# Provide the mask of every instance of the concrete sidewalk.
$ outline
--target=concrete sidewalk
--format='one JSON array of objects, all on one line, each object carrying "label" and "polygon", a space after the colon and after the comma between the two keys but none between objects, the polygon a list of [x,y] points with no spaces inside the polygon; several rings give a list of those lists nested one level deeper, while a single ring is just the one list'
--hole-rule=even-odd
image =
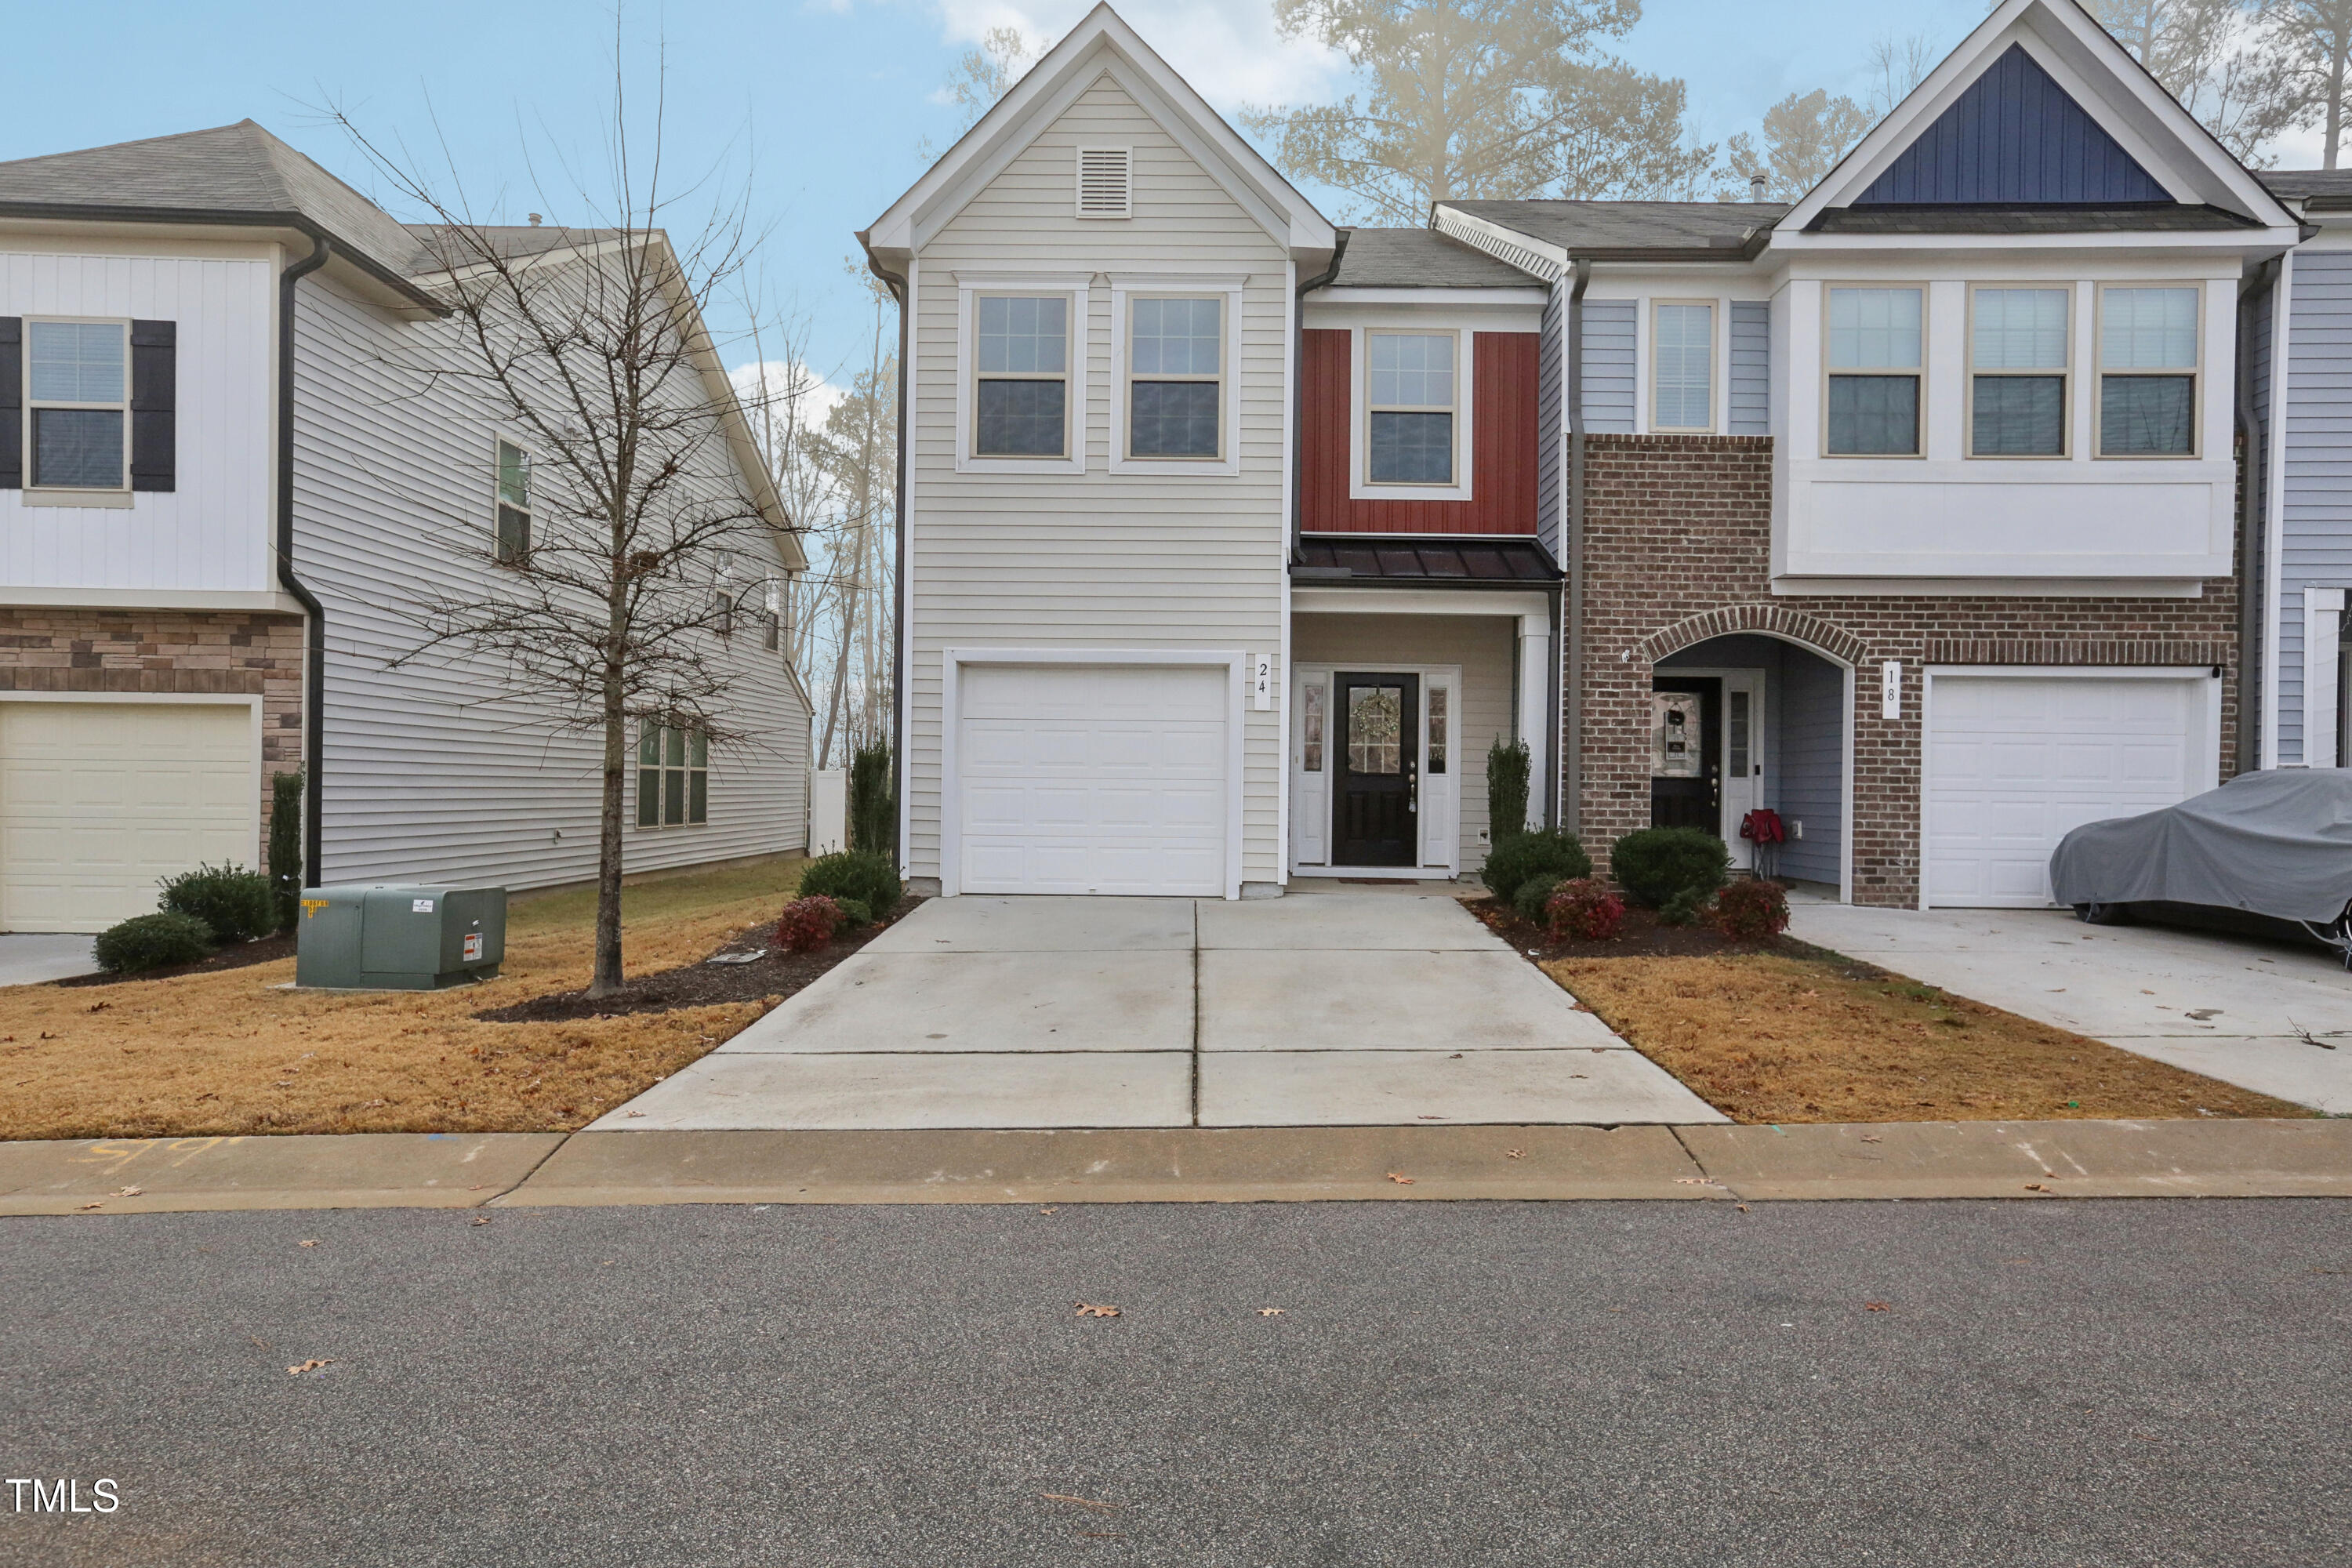
[{"label": "concrete sidewalk", "polygon": [[2352,1119],[2297,1121],[1966,1122],[1789,1126],[1528,1126],[1047,1131],[742,1131],[119,1140],[0,1143],[0,1215],[406,1206],[463,1208],[725,1203],[803,1204],[1017,1204],[1373,1200],[1785,1199],[2352,1196]]},{"label": "concrete sidewalk", "polygon": [[86,934],[0,933],[0,987],[45,983],[96,973],[99,969],[92,953],[93,936]]},{"label": "concrete sidewalk", "polygon": [[1792,901],[1790,935],[1978,1001],[2231,1084],[2331,1113],[2352,1113],[2352,979],[2336,958],[2320,950],[2157,926],[2090,927],[2062,910],[1909,910]]}]

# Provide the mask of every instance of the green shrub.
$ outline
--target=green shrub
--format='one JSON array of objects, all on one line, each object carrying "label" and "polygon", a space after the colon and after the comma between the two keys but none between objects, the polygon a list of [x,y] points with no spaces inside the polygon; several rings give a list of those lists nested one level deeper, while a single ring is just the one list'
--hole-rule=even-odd
[{"label": "green shrub", "polygon": [[304,799],[304,774],[300,771],[272,775],[272,802],[268,849],[268,876],[277,902],[277,931],[290,931],[296,922],[304,874],[301,819]]},{"label": "green shrub", "polygon": [[1685,887],[1675,892],[1658,910],[1658,919],[1661,925],[1685,927],[1698,923],[1708,913],[1712,894],[1694,887]]},{"label": "green shrub", "polygon": [[169,911],[134,917],[121,922],[96,937],[93,958],[102,969],[114,973],[128,973],[166,965],[194,963],[208,955],[214,947],[214,932],[203,920],[188,914]]},{"label": "green shrub", "polygon": [[883,855],[849,850],[813,859],[803,873],[798,891],[801,897],[827,896],[838,905],[856,904],[862,907],[867,920],[887,912],[898,902],[902,889],[892,861]]},{"label": "green shrub", "polygon": [[857,747],[851,760],[847,785],[848,847],[854,851],[894,858],[898,821],[892,751],[888,745],[877,743]]},{"label": "green shrub", "polygon": [[1507,744],[1498,736],[1490,746],[1486,765],[1489,829],[1491,841],[1497,845],[1526,831],[1531,763],[1529,752],[1524,742],[1515,740]]},{"label": "green shrub", "polygon": [[1550,872],[1539,872],[1524,879],[1510,900],[1513,909],[1523,918],[1539,924],[1543,922],[1548,900],[1554,890],[1565,879]]},{"label": "green shrub", "polygon": [[1612,850],[1612,873],[1635,903],[1664,910],[1677,895],[1688,890],[1697,896],[1689,910],[1693,915],[1706,895],[1722,887],[1728,878],[1729,854],[1726,844],[1717,837],[1695,828],[1653,828],[1631,833],[1617,840]]},{"label": "green shrub", "polygon": [[201,864],[196,869],[161,880],[161,910],[199,919],[207,926],[213,938],[223,944],[239,942],[268,935],[279,929],[279,900],[268,876],[233,865],[215,867]]},{"label": "green shrub", "polygon": [[1479,876],[1496,900],[1510,903],[1527,879],[1546,873],[1557,879],[1571,879],[1591,874],[1591,859],[1573,835],[1555,828],[1496,839]]},{"label": "green shrub", "polygon": [[867,905],[862,900],[853,898],[841,898],[833,900],[840,914],[843,928],[857,928],[872,922],[874,916]]},{"label": "green shrub", "polygon": [[1721,889],[1709,914],[1709,923],[1722,934],[1733,940],[1760,942],[1786,931],[1790,918],[1786,889],[1776,881],[1743,879]]}]

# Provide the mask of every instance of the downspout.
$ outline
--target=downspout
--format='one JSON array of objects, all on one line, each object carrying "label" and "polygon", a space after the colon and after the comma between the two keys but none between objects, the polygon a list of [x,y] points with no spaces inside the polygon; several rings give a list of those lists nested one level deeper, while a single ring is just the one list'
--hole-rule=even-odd
[{"label": "downspout", "polygon": [[1291,427],[1298,456],[1291,469],[1289,560],[1294,563],[1298,560],[1303,525],[1303,477],[1305,445],[1299,438],[1303,425],[1303,365],[1304,301],[1306,294],[1332,283],[1339,272],[1352,228],[1335,228],[1335,247],[1326,271],[1298,283],[1296,292],[1299,307],[1294,313],[1294,341],[1291,346]]},{"label": "downspout", "polygon": [[[857,235],[871,271],[883,281],[900,308],[896,405],[898,453],[895,468],[893,579],[894,623],[891,629],[893,773],[894,809],[900,822],[905,819],[908,764],[906,742],[907,552],[907,497],[910,442],[908,426],[908,391],[914,371],[909,355],[911,329],[906,276],[889,271],[874,253],[864,232]],[[909,848],[901,832],[896,858],[900,876],[908,874]]]},{"label": "downspout", "polygon": [[1567,524],[1564,549],[1567,579],[1563,614],[1564,741],[1558,750],[1562,826],[1570,833],[1581,832],[1582,672],[1584,658],[1584,584],[1585,424],[1581,405],[1582,308],[1593,265],[1589,258],[1577,258],[1567,309],[1564,390],[1568,423]]},{"label": "downspout", "polygon": [[[2275,284],[2282,264],[2275,257],[2258,268],[2254,286],[2241,301],[2235,417],[2244,456],[2240,480],[2237,562],[2239,603],[2238,713],[2233,774],[2254,771],[2260,767],[2260,690],[2272,674],[2263,635],[2259,570],[2261,497],[2267,492],[2267,446],[2253,420],[2253,357],[2249,348],[2259,305],[2265,297],[2275,299]],[[2279,420],[2277,365],[2271,366],[2271,421]]]},{"label": "downspout", "polygon": [[284,268],[279,279],[276,478],[277,525],[276,550],[278,576],[284,589],[303,606],[306,616],[303,768],[304,775],[304,886],[318,887],[322,878],[322,835],[325,627],[324,607],[294,572],[295,324],[298,281],[327,262],[331,247],[324,236],[313,234],[311,254]]}]

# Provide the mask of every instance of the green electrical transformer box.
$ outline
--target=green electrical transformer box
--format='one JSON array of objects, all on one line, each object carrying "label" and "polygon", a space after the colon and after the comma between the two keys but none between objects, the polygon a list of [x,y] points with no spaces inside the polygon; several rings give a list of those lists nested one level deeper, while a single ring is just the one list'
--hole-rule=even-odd
[{"label": "green electrical transformer box", "polygon": [[298,933],[297,986],[342,989],[431,990],[498,975],[502,959],[507,906],[506,889],[381,884],[306,889],[301,896]]}]

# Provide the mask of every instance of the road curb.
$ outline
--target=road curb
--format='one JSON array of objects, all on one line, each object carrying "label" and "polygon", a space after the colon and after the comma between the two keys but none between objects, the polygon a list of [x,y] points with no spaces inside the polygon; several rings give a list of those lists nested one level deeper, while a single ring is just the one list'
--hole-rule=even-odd
[{"label": "road curb", "polygon": [[0,1142],[0,1215],[282,1209],[478,1206],[516,1185],[565,1142],[565,1133],[388,1133],[333,1135],[84,1140]]}]

